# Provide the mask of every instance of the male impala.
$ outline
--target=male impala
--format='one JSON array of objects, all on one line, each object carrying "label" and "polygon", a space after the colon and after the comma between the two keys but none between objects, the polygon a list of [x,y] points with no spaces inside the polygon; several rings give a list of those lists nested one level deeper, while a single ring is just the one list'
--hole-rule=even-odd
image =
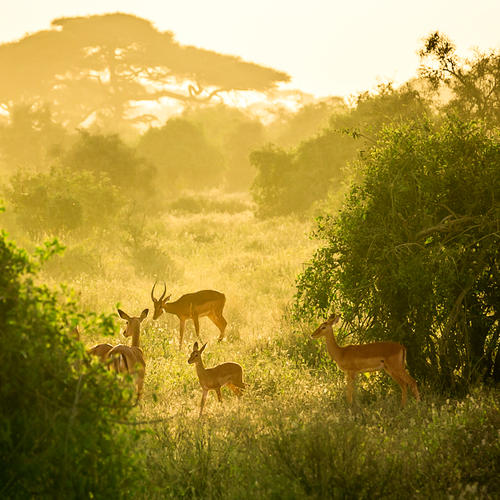
[{"label": "male impala", "polygon": [[242,380],[242,368],[239,364],[232,362],[226,362],[212,368],[205,369],[201,356],[207,344],[198,349],[198,343],[194,342],[193,350],[188,360],[189,365],[195,363],[198,378],[203,391],[199,416],[201,417],[206,399],[209,390],[215,390],[217,394],[219,402],[222,402],[221,387],[227,385],[236,395],[241,396],[240,389],[244,389],[245,385]]},{"label": "male impala", "polygon": [[127,321],[127,325],[123,335],[127,337],[132,337],[132,345],[119,344],[108,351],[103,360],[111,360],[113,369],[118,372],[127,372],[136,377],[137,397],[141,397],[145,373],[145,363],[143,353],[140,347],[140,324],[148,316],[148,309],[143,310],[139,317],[131,317],[119,308],[118,312],[121,318]]},{"label": "male impala", "polygon": [[164,290],[161,296],[157,300],[154,296],[155,283],[151,291],[151,296],[154,306],[154,310],[153,319],[157,319],[161,315],[163,311],[176,315],[180,321],[180,348],[182,348],[183,337],[186,319],[193,319],[197,337],[200,338],[199,333],[199,318],[206,315],[220,330],[218,341],[222,341],[227,323],[222,314],[226,299],[224,294],[213,290],[203,290],[193,293],[186,294],[182,296],[177,300],[173,302],[169,302],[171,295],[165,298],[166,290],[166,286],[164,283]]},{"label": "male impala", "polygon": [[402,406],[405,406],[407,398],[407,385],[410,387],[418,402],[420,398],[416,382],[405,369],[406,353],[406,348],[399,343],[391,342],[379,342],[341,347],[337,344],[333,331],[333,327],[340,319],[340,314],[330,316],[328,320],[320,325],[312,334],[313,338],[325,337],[327,349],[330,356],[345,373],[347,378],[347,401],[352,404],[354,384],[357,373],[373,371],[384,370],[400,385],[402,392]]}]

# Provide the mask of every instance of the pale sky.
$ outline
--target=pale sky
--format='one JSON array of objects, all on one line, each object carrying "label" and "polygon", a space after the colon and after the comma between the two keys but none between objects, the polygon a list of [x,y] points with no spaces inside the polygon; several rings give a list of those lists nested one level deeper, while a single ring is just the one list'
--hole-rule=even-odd
[{"label": "pale sky", "polygon": [[417,53],[422,44],[422,39],[433,30],[438,30],[448,35],[462,52],[475,47],[482,49],[500,48],[500,0],[424,0],[420,1],[392,0],[154,0],[0,0],[0,43],[20,38],[26,34],[49,28],[52,19],[63,17],[119,12],[133,14],[152,21],[158,29],[172,31],[179,42],[238,56],[244,59],[287,72],[292,78],[291,87],[320,96],[337,95],[348,96],[364,90],[373,89],[378,83],[390,80],[401,83],[415,75],[419,64]]}]

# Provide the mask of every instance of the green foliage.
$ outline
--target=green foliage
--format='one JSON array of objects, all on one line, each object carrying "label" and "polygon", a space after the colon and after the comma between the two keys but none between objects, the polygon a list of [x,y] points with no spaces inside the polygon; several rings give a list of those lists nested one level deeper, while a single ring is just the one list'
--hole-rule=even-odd
[{"label": "green foliage", "polygon": [[[119,386],[116,378],[100,364],[89,360],[81,344],[70,333],[73,326],[87,323],[87,328],[99,330],[101,335],[112,333],[112,319],[105,316],[84,321],[71,295],[59,296],[44,287],[34,284],[36,265],[27,254],[8,241],[5,233],[1,233],[0,240],[0,393],[0,492],[3,498],[39,498],[128,497],[134,492],[141,475],[138,457],[133,450],[138,435],[118,423],[128,421],[135,397],[133,390]],[[38,251],[40,261],[55,250],[54,243]]]},{"label": "green foliage", "polygon": [[117,213],[122,202],[118,190],[114,187],[106,176],[94,171],[60,167],[54,167],[47,173],[31,174],[27,172],[18,172],[10,178],[10,187],[5,194],[7,200],[11,203],[18,225],[34,239],[38,239],[46,235],[55,235],[62,236],[77,231],[87,232],[96,227],[106,227]]},{"label": "green foliage", "polygon": [[162,128],[150,128],[141,138],[138,145],[138,151],[158,168],[158,180],[161,185],[172,191],[185,187],[201,189],[218,185],[221,181],[224,170],[223,158],[220,152],[211,144],[207,140],[201,127],[183,118],[171,118]]},{"label": "green foliage", "polygon": [[462,59],[457,55],[455,45],[445,35],[438,32],[434,32],[428,36],[420,53],[423,63],[420,69],[421,76],[428,80],[437,91],[443,84],[450,89],[453,95],[451,100],[444,108],[458,113],[465,119],[481,119],[491,126],[498,126],[500,122],[500,50],[492,50],[488,53],[476,53],[474,59]]},{"label": "green foliage", "polygon": [[80,130],[78,138],[71,148],[60,156],[62,164],[75,172],[90,172],[99,179],[105,177],[109,178],[112,184],[117,187],[125,194],[128,201],[145,203],[153,195],[155,188],[155,167],[143,157],[139,156],[134,148],[127,146],[117,134],[94,134]]},{"label": "green foliage", "polygon": [[498,269],[500,198],[500,151],[498,136],[487,133],[481,125],[450,118],[437,125],[428,121],[412,122],[384,130],[373,148],[361,163],[364,177],[362,183],[353,187],[344,207],[338,215],[319,218],[315,236],[325,242],[299,277],[296,308],[298,314],[325,315],[336,308],[342,310],[349,330],[357,333],[360,340],[390,339],[400,341],[408,347],[408,359],[411,370],[419,380],[425,380],[439,388],[450,390],[467,388],[471,383],[491,377],[499,379],[499,309]]},{"label": "green foliage", "polygon": [[[250,160],[258,171],[251,189],[259,216],[302,214],[315,204],[325,199],[328,194],[342,191],[348,174],[346,166],[358,156],[358,151],[374,140],[369,136],[377,133],[385,123],[398,122],[413,116],[419,116],[426,111],[426,103],[417,92],[409,88],[394,90],[391,85],[380,86],[376,95],[365,93],[360,95],[356,106],[351,112],[331,115],[329,126],[312,138],[305,140],[297,147],[288,151],[271,144],[251,153]],[[352,140],[363,138],[363,142]]]}]

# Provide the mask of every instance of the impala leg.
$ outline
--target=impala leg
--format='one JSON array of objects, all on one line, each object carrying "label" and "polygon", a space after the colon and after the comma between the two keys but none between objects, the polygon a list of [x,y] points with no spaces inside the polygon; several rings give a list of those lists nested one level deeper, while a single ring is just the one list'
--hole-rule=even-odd
[{"label": "impala leg", "polygon": [[353,399],[353,394],[355,386],[355,384],[356,372],[347,372],[346,375],[347,382],[346,391],[347,400],[350,405],[352,405]]},{"label": "impala leg", "polygon": [[203,390],[201,402],[200,408],[200,412],[199,416],[201,419],[202,414],[206,399],[208,391],[207,390]]},{"label": "impala leg", "polygon": [[413,379],[405,369],[401,374],[401,376],[406,383],[410,388],[414,396],[417,401],[420,401],[420,397],[416,381],[417,380]]},{"label": "impala leg", "polygon": [[199,332],[200,328],[199,323],[199,317],[197,314],[193,313],[192,318],[194,323],[196,335],[198,339],[202,342],[203,342],[200,336]]},{"label": "impala leg", "polygon": [[404,407],[406,406],[407,398],[407,383],[405,379],[401,376],[401,374],[391,369],[389,369],[385,364],[384,369],[386,372],[401,388],[402,393],[401,406]]},{"label": "impala leg", "polygon": [[136,385],[137,387],[137,399],[139,400],[142,394],[144,381],[144,375],[137,377],[137,381]]},{"label": "impala leg", "polygon": [[224,337],[225,329],[227,325],[227,321],[225,319],[222,315],[222,312],[218,315],[215,314],[210,316],[210,318],[218,328],[220,330],[220,334],[218,339],[219,343]]},{"label": "impala leg", "polygon": [[221,388],[219,387],[215,389],[216,391],[219,402],[222,403]]},{"label": "impala leg", "polygon": [[183,348],[182,347],[183,338],[185,326],[185,320],[186,319],[182,318],[180,320],[180,332],[179,349]]}]

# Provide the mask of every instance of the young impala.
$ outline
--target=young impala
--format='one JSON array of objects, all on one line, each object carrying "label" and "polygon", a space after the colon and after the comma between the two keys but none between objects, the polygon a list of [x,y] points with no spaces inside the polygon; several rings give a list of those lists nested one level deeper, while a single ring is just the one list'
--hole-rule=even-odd
[{"label": "young impala", "polygon": [[118,312],[121,318],[127,321],[126,330],[122,333],[126,337],[132,337],[132,341],[131,346],[120,344],[108,350],[104,358],[105,361],[109,360],[112,361],[111,366],[116,372],[127,372],[136,377],[137,397],[141,396],[145,374],[145,362],[142,350],[140,347],[140,324],[148,316],[148,309],[143,310],[139,317],[131,317],[119,308]]},{"label": "young impala", "polygon": [[173,302],[169,302],[171,295],[165,298],[166,290],[166,284],[164,284],[164,290],[161,296],[157,300],[154,296],[155,283],[151,291],[151,296],[154,306],[154,310],[153,319],[157,319],[164,311],[168,313],[174,314],[180,319],[180,348],[182,347],[183,337],[186,320],[191,319],[193,320],[197,337],[201,340],[199,334],[199,317],[207,316],[220,330],[219,342],[223,339],[227,322],[222,314],[226,299],[224,294],[213,290],[203,290],[193,293],[186,294],[182,296],[177,300]]},{"label": "young impala", "polygon": [[337,364],[341,370],[345,372],[347,380],[347,401],[352,404],[354,384],[357,373],[364,372],[383,370],[400,385],[402,392],[402,406],[405,406],[407,398],[407,385],[410,387],[418,402],[420,398],[416,382],[405,369],[406,353],[406,348],[401,344],[394,342],[376,342],[367,344],[353,345],[342,347],[337,344],[333,331],[333,327],[340,319],[340,314],[334,314],[311,334],[313,338],[325,337],[327,349],[330,356]]},{"label": "young impala", "polygon": [[217,394],[218,399],[222,404],[221,387],[227,385],[236,395],[241,396],[241,389],[245,389],[245,385],[242,380],[243,373],[242,368],[239,364],[232,362],[226,362],[212,368],[205,369],[201,356],[207,344],[198,349],[198,343],[194,342],[193,350],[188,360],[189,364],[195,364],[199,381],[203,391],[199,416],[201,417],[206,399],[209,390],[215,390]]}]

